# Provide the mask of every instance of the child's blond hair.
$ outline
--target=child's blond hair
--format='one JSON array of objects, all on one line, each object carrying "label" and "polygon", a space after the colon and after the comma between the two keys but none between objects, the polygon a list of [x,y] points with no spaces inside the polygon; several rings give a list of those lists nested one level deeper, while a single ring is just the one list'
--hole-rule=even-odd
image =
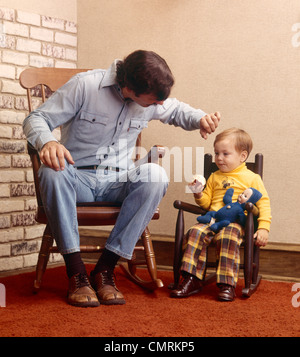
[{"label": "child's blond hair", "polygon": [[235,148],[238,152],[247,151],[248,155],[246,156],[248,157],[252,149],[253,145],[252,140],[249,134],[243,130],[238,128],[231,128],[224,131],[217,135],[214,142],[214,147],[217,142],[218,142],[227,138],[230,136],[234,137],[235,143]]}]

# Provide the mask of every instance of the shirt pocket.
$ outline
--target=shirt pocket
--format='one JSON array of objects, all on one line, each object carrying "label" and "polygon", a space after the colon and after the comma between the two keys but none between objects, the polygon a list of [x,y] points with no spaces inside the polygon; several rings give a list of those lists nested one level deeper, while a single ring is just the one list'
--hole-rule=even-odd
[{"label": "shirt pocket", "polygon": [[81,140],[85,142],[92,142],[96,140],[98,142],[100,138],[102,138],[109,118],[108,114],[104,113],[91,113],[86,111],[82,111],[79,116],[77,124],[76,133],[75,135],[77,139]]},{"label": "shirt pocket", "polygon": [[148,127],[148,121],[135,118],[132,118],[130,122],[129,128],[135,130],[137,130],[139,133],[143,129]]}]

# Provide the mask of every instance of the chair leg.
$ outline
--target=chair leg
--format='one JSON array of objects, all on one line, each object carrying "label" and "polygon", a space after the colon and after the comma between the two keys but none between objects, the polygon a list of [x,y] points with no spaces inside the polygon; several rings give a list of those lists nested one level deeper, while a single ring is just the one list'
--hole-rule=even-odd
[{"label": "chair leg", "polygon": [[180,270],[183,253],[182,249],[182,245],[184,234],[184,217],[183,210],[180,209],[178,212],[176,225],[175,238],[174,255],[173,264],[173,268],[174,282],[170,284],[169,284],[168,288],[171,289],[176,289],[178,286],[180,278]]},{"label": "chair leg", "polygon": [[142,239],[145,250],[145,258],[146,260],[149,273],[153,281],[157,281],[157,270],[155,256],[151,238],[150,233],[148,227],[146,227],[146,228],[142,235]]},{"label": "chair leg", "polygon": [[[130,279],[138,285],[148,290],[152,291],[158,288],[163,286],[163,282],[159,279],[157,279],[157,271],[154,251],[148,227],[147,226],[141,237],[143,242],[144,250],[145,260],[141,261],[137,261],[134,253],[132,260],[128,261],[126,267],[126,264],[120,264],[121,269],[125,272]],[[137,276],[136,271],[136,265],[144,265],[146,263],[151,280],[147,281],[143,280]]]},{"label": "chair leg", "polygon": [[253,262],[252,279],[251,283],[246,288],[246,285],[244,289],[242,289],[242,295],[245,297],[250,297],[257,289],[260,283],[262,277],[260,276],[262,275],[258,275],[259,269],[259,255],[260,249],[258,246],[254,245],[253,250]]},{"label": "chair leg", "polygon": [[47,224],[43,235],[42,242],[40,250],[37,264],[36,269],[36,278],[34,281],[33,292],[36,293],[38,292],[41,286],[42,280],[43,275],[46,269],[49,258],[50,250],[53,244],[53,239],[49,225]]},{"label": "chair leg", "polygon": [[258,278],[259,266],[259,259],[260,247],[256,245],[254,245],[253,262],[254,266],[253,266],[252,283],[252,284],[256,284]]},{"label": "chair leg", "polygon": [[254,231],[253,220],[253,216],[252,212],[248,212],[248,215],[246,223],[245,232],[244,258],[244,276],[245,286],[243,290],[242,288],[242,294],[245,296],[249,297],[251,294],[251,288],[253,269],[253,253],[254,241],[253,237]]}]

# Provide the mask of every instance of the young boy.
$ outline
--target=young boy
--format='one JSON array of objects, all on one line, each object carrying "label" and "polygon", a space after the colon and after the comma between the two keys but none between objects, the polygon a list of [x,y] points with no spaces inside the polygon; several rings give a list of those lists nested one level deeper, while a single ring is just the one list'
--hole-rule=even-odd
[{"label": "young boy", "polygon": [[[203,192],[194,194],[196,203],[205,209],[211,211],[217,211],[224,206],[223,197],[228,188],[234,188],[232,202],[237,201],[239,195],[248,188],[253,187],[263,195],[256,204],[259,209],[258,228],[254,236],[257,245],[265,246],[268,241],[271,219],[270,201],[266,190],[260,176],[247,169],[245,162],[252,149],[252,141],[249,135],[241,129],[231,128],[217,135],[214,144],[215,162],[219,170],[209,176],[206,187]],[[190,228],[186,236],[186,246],[182,261],[181,272],[183,280],[178,288],[171,291],[171,297],[177,298],[190,296],[199,292],[202,287],[202,280],[205,272],[207,247],[212,240],[216,241],[217,254],[219,261],[217,269],[217,284],[220,289],[218,299],[222,301],[233,301],[235,296],[235,288],[237,283],[240,257],[239,249],[243,236],[243,227],[237,223],[232,223],[215,234],[210,229],[208,224],[199,223]]]}]

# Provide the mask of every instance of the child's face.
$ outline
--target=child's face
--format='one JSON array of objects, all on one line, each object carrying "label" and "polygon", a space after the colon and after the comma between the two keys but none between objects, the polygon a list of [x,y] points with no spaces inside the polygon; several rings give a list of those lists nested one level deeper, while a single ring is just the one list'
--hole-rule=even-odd
[{"label": "child's face", "polygon": [[242,164],[246,160],[247,156],[247,151],[238,152],[235,147],[235,140],[233,137],[229,137],[222,140],[216,143],[214,148],[215,152],[215,162],[217,166],[221,172],[228,172],[232,171]]}]

